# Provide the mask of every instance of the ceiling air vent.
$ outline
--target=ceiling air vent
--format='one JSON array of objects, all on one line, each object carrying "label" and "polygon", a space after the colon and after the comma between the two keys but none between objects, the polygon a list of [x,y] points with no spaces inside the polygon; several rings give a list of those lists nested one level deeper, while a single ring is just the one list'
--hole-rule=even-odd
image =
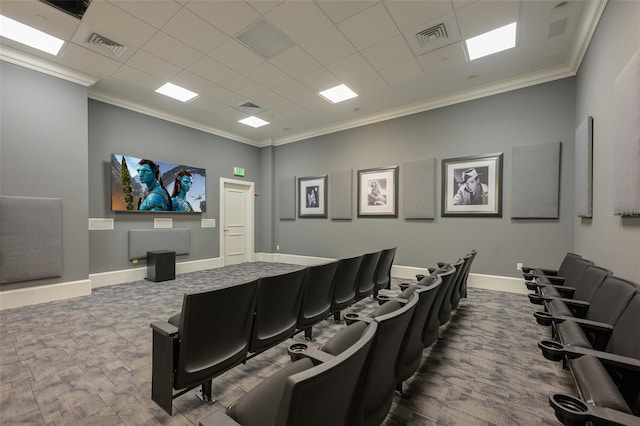
[{"label": "ceiling air vent", "polygon": [[254,115],[255,114],[263,111],[265,109],[249,100],[247,100],[237,104],[236,103],[236,108],[248,114]]},{"label": "ceiling air vent", "polygon": [[409,45],[416,56],[422,55],[453,43],[460,40],[459,32],[457,27],[455,18],[452,14],[436,21],[432,21],[424,24],[404,33],[404,35]]},{"label": "ceiling air vent", "polygon": [[117,57],[120,57],[127,49],[127,47],[110,39],[100,35],[96,33],[92,33],[89,37],[88,42],[91,45],[96,46],[107,49]]}]

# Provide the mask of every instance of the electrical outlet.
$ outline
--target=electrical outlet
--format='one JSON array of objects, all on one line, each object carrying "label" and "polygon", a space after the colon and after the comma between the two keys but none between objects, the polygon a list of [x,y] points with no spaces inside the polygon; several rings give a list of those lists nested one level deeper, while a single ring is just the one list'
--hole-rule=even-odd
[{"label": "electrical outlet", "polygon": [[519,271],[521,271],[523,266],[523,263],[518,262],[516,268]]},{"label": "electrical outlet", "polygon": [[276,248],[277,251],[281,250],[280,249],[279,245],[277,245]]}]

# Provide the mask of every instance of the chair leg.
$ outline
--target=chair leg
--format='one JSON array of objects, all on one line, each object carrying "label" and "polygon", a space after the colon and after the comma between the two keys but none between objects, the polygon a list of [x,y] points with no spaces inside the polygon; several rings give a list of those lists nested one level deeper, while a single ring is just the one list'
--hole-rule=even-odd
[{"label": "chair leg", "polygon": [[402,382],[396,384],[395,392],[403,399],[407,400],[411,398],[412,396],[412,394],[407,392],[406,394],[403,390]]},{"label": "chair leg", "polygon": [[312,334],[312,327],[309,327],[305,329],[304,332],[305,339],[309,341],[313,341]]},{"label": "chair leg", "polygon": [[212,404],[216,402],[216,398],[212,398],[212,380],[210,379],[202,384],[200,389],[196,392],[196,396],[204,402],[208,404]]},{"label": "chair leg", "polygon": [[340,311],[338,311],[334,313],[334,320],[336,323],[340,323],[341,320],[340,315]]}]

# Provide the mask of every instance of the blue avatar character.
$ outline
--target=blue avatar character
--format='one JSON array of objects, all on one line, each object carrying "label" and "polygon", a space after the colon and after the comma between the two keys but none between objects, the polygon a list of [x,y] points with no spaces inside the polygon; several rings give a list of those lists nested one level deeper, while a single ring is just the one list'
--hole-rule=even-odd
[{"label": "blue avatar character", "polygon": [[176,175],[172,192],[171,199],[173,210],[179,212],[193,212],[194,210],[190,203],[186,200],[186,194],[192,186],[193,182],[192,174],[184,169],[181,169]]},{"label": "blue avatar character", "polygon": [[138,168],[137,170],[140,181],[147,186],[144,197],[139,201],[138,210],[143,211],[168,211],[172,210],[172,204],[168,192],[164,187],[160,178],[160,172],[159,167],[154,161],[143,159],[138,162]]}]

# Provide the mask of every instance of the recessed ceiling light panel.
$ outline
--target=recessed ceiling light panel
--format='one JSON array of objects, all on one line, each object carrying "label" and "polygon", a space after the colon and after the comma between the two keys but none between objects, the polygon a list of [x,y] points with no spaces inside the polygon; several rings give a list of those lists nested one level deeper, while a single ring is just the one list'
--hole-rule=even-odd
[{"label": "recessed ceiling light panel", "polygon": [[512,23],[466,40],[466,46],[470,61],[486,56],[515,47],[516,43],[516,38],[517,22]]},{"label": "recessed ceiling light panel", "polygon": [[184,102],[186,102],[198,96],[198,94],[189,90],[168,82],[156,90],[156,92]]},{"label": "recessed ceiling light panel", "polygon": [[13,40],[17,42],[39,50],[53,55],[57,55],[64,44],[64,40],[58,38],[7,17],[0,15],[0,36]]},{"label": "recessed ceiling light panel", "polygon": [[241,123],[252,127],[257,128],[258,128],[271,123],[254,116],[251,116],[244,119],[238,121]]},{"label": "recessed ceiling light panel", "polygon": [[319,92],[321,96],[333,103],[337,103],[359,96],[345,85],[341,83],[341,85]]}]

